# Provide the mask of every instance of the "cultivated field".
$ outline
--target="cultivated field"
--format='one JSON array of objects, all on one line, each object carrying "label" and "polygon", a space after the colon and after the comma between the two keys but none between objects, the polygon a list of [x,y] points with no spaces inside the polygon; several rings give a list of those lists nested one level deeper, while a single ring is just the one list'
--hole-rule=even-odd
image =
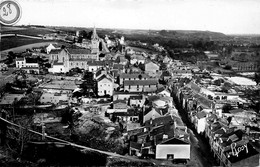
[{"label": "cultivated field", "polygon": [[31,49],[35,47],[35,48],[39,47],[43,47],[47,46],[51,43],[57,43],[52,41],[51,41],[49,42],[43,42],[30,44],[17,47],[16,47],[2,51],[1,52],[2,55],[7,55],[9,51],[10,52],[11,51],[15,53],[18,53],[26,51],[26,49]]},{"label": "cultivated field", "polygon": [[[1,51],[5,51],[10,49],[13,48],[12,50],[15,52],[17,52],[21,50],[23,51],[24,47],[28,47],[28,48],[33,47],[38,47],[39,45],[40,44],[36,44],[35,46],[28,44],[41,43],[49,43],[54,41],[48,41],[41,39],[36,39],[21,37],[6,37],[1,39],[0,50]],[[24,45],[30,45],[28,46],[22,46]],[[25,48],[26,51],[27,48]],[[15,48],[18,47],[20,48]],[[42,46],[41,44],[40,46]]]},{"label": "cultivated field", "polygon": [[36,28],[28,27],[30,28],[26,27],[25,28],[23,27],[2,27],[0,31],[3,34],[18,34],[34,36],[42,36],[42,35],[56,32],[56,30],[48,28]]}]

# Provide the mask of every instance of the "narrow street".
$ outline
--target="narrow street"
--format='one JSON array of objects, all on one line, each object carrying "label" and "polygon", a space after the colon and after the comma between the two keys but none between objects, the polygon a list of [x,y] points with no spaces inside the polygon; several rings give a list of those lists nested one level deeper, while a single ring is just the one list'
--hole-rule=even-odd
[{"label": "narrow street", "polygon": [[195,156],[195,158],[198,162],[198,164],[202,167],[218,166],[219,165],[216,161],[211,152],[209,143],[208,142],[204,137],[198,134],[191,123],[188,118],[187,113],[185,110],[184,111],[175,97],[173,97],[175,103],[178,110],[179,114],[181,117],[184,124],[186,124],[187,128],[188,128],[190,133],[191,149],[191,157]]}]

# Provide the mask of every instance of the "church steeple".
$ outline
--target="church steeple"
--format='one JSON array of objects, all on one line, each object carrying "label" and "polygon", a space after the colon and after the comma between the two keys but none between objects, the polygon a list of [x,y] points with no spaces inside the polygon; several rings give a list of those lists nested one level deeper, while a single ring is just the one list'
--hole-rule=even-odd
[{"label": "church steeple", "polygon": [[95,26],[94,27],[93,32],[91,38],[91,40],[98,40],[99,38],[97,34]]},{"label": "church steeple", "polygon": [[91,38],[91,53],[94,54],[98,54],[99,52],[99,48],[100,40],[97,34],[95,26],[94,27],[93,32]]}]

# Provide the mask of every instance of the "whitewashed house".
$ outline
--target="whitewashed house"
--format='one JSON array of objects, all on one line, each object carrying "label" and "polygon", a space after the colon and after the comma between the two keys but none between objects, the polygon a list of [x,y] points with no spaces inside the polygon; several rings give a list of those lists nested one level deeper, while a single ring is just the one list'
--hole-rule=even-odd
[{"label": "whitewashed house", "polygon": [[48,72],[53,73],[65,73],[66,71],[65,67],[63,62],[54,62],[52,68],[50,68],[49,67]]},{"label": "whitewashed house", "polygon": [[106,76],[108,75],[103,75],[97,79],[98,89],[98,95],[101,96],[108,95],[112,96],[113,94],[113,80],[109,77]]},{"label": "whitewashed house", "polygon": [[16,68],[22,69],[23,70],[27,73],[37,73],[38,75],[39,71],[39,66],[38,61],[37,63],[34,59],[18,58],[17,58],[15,62],[16,62]]},{"label": "whitewashed house", "polygon": [[54,44],[51,43],[46,47],[46,51],[48,55],[51,51],[52,50],[56,50],[61,48],[59,47],[58,47]]},{"label": "whitewashed house", "polygon": [[158,72],[160,67],[158,67],[160,66],[152,62],[149,62],[145,64],[145,72],[150,73],[157,73]]},{"label": "whitewashed house", "polygon": [[176,138],[174,138],[164,141],[160,144],[156,145],[156,159],[165,159],[174,160],[174,159],[189,160],[190,158],[190,143],[187,141]]},{"label": "whitewashed house", "polygon": [[199,112],[195,115],[194,126],[195,124],[195,129],[197,130],[198,134],[204,133],[206,126],[206,120],[207,114],[203,111]]}]

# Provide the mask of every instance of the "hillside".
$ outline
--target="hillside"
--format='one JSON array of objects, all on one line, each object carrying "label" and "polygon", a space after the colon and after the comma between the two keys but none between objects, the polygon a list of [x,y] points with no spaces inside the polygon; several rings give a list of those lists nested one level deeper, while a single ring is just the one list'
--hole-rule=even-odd
[{"label": "hillside", "polygon": [[[97,32],[100,37],[103,38],[107,35],[109,35],[111,39],[120,37],[125,35],[126,40],[137,41],[154,44],[154,43],[158,43],[161,45],[166,46],[164,45],[175,47],[184,47],[191,43],[199,41],[226,41],[232,39],[232,37],[218,32],[205,31],[183,30],[144,30],[122,29],[115,29],[97,28]],[[17,34],[35,36],[42,36],[49,33],[76,34],[77,30],[81,31],[84,30],[87,32],[93,31],[92,27],[88,28],[78,27],[50,27],[33,25],[31,26],[15,26],[11,27],[3,26],[0,31],[3,34]],[[1,50],[9,49],[11,48],[29,44],[36,42],[42,42],[45,40],[40,40],[20,38],[8,37],[3,37],[1,44]],[[3,41],[5,44],[4,46]]]},{"label": "hillside", "polygon": [[2,26],[0,30],[0,33],[3,34],[18,34],[25,35],[36,36],[40,36],[44,34],[52,33],[57,32],[55,31],[57,30],[48,28],[40,27],[24,27],[18,26],[10,27]]},{"label": "hillside", "polygon": [[184,30],[137,30],[121,29],[117,29],[119,30],[115,30],[111,32],[115,34],[135,35],[147,35],[155,37],[159,37],[175,39],[185,39],[183,40],[191,39],[189,40],[196,39],[202,39],[221,40],[226,40],[230,38],[226,35],[222,33],[217,32],[205,31]]},{"label": "hillside", "polygon": [[[159,37],[175,39],[185,39],[183,40],[191,39],[189,40],[197,39],[201,39],[222,40],[226,40],[230,38],[230,36],[228,36],[222,33],[216,32],[206,31],[184,30],[149,30],[127,29],[115,29],[97,28],[98,33],[102,35],[108,34],[121,35],[146,35],[155,37]],[[58,32],[58,31],[63,32],[75,32],[78,30],[82,31],[83,30],[87,31],[92,31],[93,28],[71,27],[55,27],[33,26],[19,26],[9,27],[3,26],[0,31],[3,34],[18,33],[16,34],[30,35],[39,36],[44,34]]]}]

